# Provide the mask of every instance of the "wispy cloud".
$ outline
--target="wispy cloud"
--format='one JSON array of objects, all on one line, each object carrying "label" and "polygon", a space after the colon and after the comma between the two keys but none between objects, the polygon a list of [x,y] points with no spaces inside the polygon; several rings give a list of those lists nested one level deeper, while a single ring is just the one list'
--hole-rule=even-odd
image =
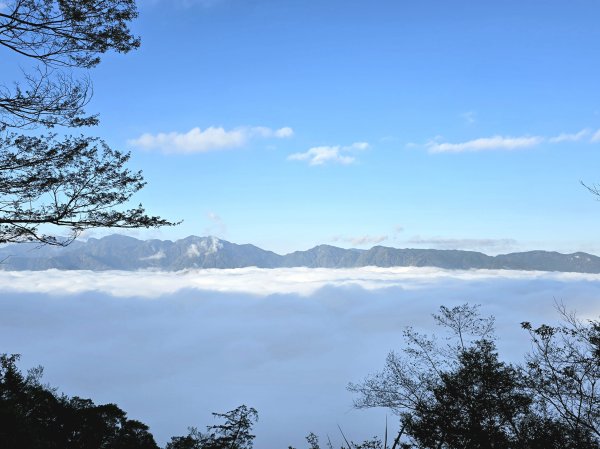
[{"label": "wispy cloud", "polygon": [[209,235],[213,235],[219,237],[224,237],[227,233],[227,227],[225,223],[219,215],[211,211],[207,213],[207,219],[212,223],[204,229],[204,234]]},{"label": "wispy cloud", "polygon": [[472,152],[495,150],[513,150],[532,147],[536,146],[543,142],[544,138],[540,136],[532,136],[510,137],[497,135],[492,137],[480,138],[463,142],[457,143],[431,141],[425,145],[430,153],[449,153]]},{"label": "wispy cloud", "polygon": [[[579,142],[585,140],[591,142],[596,142],[600,141],[600,130],[596,131],[589,140],[585,139],[593,133],[590,129],[586,128],[574,133],[563,133],[550,137],[536,135],[516,136],[517,137],[497,135],[490,137],[483,137],[461,142],[445,142],[439,136],[429,141],[425,146],[430,153],[454,153],[471,152],[490,151],[494,150],[505,151],[515,150],[534,147],[546,142],[552,144],[556,144],[566,142]],[[416,145],[409,143],[407,147]]]},{"label": "wispy cloud", "polygon": [[468,112],[463,113],[462,112],[461,117],[465,120],[466,124],[471,125],[475,123],[476,121],[476,116],[477,116],[476,112],[472,111],[468,111]]},{"label": "wispy cloud", "polygon": [[548,140],[550,143],[573,142],[579,141],[583,139],[588,136],[592,132],[588,129],[583,129],[576,133],[562,133],[554,137],[552,137]]},{"label": "wispy cloud", "polygon": [[361,236],[356,236],[352,237],[346,236],[335,236],[330,240],[333,242],[341,242],[348,243],[354,246],[376,245],[388,239],[388,235],[380,235],[376,236],[368,235]]},{"label": "wispy cloud", "polygon": [[153,134],[147,133],[128,141],[129,145],[147,150],[157,150],[167,153],[197,153],[242,147],[254,138],[288,138],[294,135],[292,127],[285,127],[276,129],[260,126],[253,127],[239,127],[229,130],[222,127],[209,127],[203,130],[197,127],[185,133],[175,132]]},{"label": "wispy cloud", "polygon": [[313,147],[302,153],[295,153],[288,156],[288,160],[307,161],[312,166],[319,165],[323,165],[327,163],[335,163],[344,165],[353,164],[357,158],[353,155],[358,151],[369,149],[369,144],[366,142],[356,142],[348,146],[323,146]]},{"label": "wispy cloud", "polygon": [[156,253],[146,257],[141,257],[140,260],[150,260],[150,261],[154,260],[158,260],[162,259],[166,257],[166,253],[165,255],[164,251],[161,250]]},{"label": "wispy cloud", "polygon": [[517,241],[513,239],[467,239],[445,238],[437,237],[425,238],[418,236],[416,236],[406,241],[409,244],[418,245],[438,249],[449,249],[470,250],[487,251],[494,252],[510,250],[517,246]]}]

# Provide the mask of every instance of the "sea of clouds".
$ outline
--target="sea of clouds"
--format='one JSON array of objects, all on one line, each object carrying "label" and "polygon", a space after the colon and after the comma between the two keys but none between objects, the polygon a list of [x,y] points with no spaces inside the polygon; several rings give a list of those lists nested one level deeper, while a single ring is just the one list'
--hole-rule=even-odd
[{"label": "sea of clouds", "polygon": [[[147,423],[161,444],[172,435],[184,434],[188,426],[202,427],[213,422],[209,412],[229,410],[243,403],[258,408],[260,419],[255,429],[257,447],[306,447],[303,438],[310,430],[341,444],[338,423],[350,438],[360,440],[384,432],[386,410],[352,410],[352,395],[345,386],[381,369],[388,351],[402,349],[402,330],[410,325],[424,332],[437,331],[430,316],[442,305],[451,306],[468,302],[481,305],[482,314],[496,316],[500,350],[507,360],[519,361],[529,347],[526,334],[520,329],[519,322],[552,323],[557,319],[554,303],[561,302],[585,319],[600,317],[600,275],[492,270],[451,271],[434,268],[365,268],[349,269],[271,269],[193,270],[178,272],[90,272],[84,271],[0,272],[0,352],[22,353],[21,367],[45,366],[44,380],[68,394],[90,397],[99,403],[115,402],[132,417]],[[388,415],[391,432],[398,425],[393,415]]]}]

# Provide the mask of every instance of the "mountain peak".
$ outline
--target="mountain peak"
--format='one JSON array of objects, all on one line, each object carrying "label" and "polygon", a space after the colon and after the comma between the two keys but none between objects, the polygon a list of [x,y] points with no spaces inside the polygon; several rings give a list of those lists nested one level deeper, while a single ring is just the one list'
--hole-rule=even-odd
[{"label": "mountain peak", "polygon": [[194,242],[189,244],[186,251],[186,255],[190,258],[196,258],[204,255],[204,256],[216,253],[224,247],[223,242],[216,237],[212,236],[208,236],[199,239]]},{"label": "mountain peak", "polygon": [[33,250],[30,245],[7,245],[0,248],[0,260],[5,259],[0,269],[7,270],[44,270],[52,268],[71,270],[135,270],[146,269],[174,271],[192,268],[235,268],[248,267],[271,268],[286,267],[347,268],[369,266],[392,267],[437,267],[447,269],[503,269],[593,273],[600,273],[600,258],[586,253],[561,254],[557,252],[533,251],[490,256],[475,251],[417,249],[402,249],[380,246],[376,246],[368,250],[346,249],[324,244],[316,246],[306,251],[297,251],[282,256],[249,244],[237,245],[213,236],[190,236],[176,241],[164,240],[139,240],[133,237],[117,234],[113,234],[99,239],[91,238],[86,242],[78,241],[66,248],[43,247]]}]

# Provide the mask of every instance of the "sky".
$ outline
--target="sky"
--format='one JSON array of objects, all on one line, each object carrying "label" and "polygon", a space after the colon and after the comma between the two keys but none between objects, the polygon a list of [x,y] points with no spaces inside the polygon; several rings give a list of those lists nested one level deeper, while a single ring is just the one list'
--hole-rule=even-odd
[{"label": "sky", "polygon": [[172,436],[186,434],[188,425],[200,428],[214,423],[209,413],[228,411],[243,403],[259,410],[255,448],[307,447],[304,437],[314,431],[324,442],[329,434],[336,448],[343,445],[337,426],[352,440],[359,441],[377,435],[383,438],[387,413],[390,435],[398,431],[398,419],[386,409],[355,410],[352,406],[355,395],[345,389],[350,382],[357,383],[382,369],[389,351],[403,352],[402,331],[408,326],[444,340],[444,329],[435,326],[431,316],[441,305],[480,304],[481,316],[496,316],[497,343],[502,361],[519,363],[532,346],[519,323],[529,321],[534,325],[557,323],[556,303],[561,303],[583,320],[600,316],[600,278],[596,275],[476,270],[465,271],[428,268],[369,268],[347,270],[281,269],[192,270],[184,273],[62,272],[0,272],[0,339],[2,352],[22,354],[20,369],[44,366],[44,381],[65,393],[93,399],[97,403],[117,403],[131,418],[145,422],[161,446]]},{"label": "sky", "polygon": [[184,222],[175,228],[134,232],[135,237],[172,239],[209,234],[237,243],[250,243],[281,253],[327,244],[364,248],[376,245],[480,250],[490,254],[531,249],[600,252],[597,236],[600,204],[579,182],[600,183],[600,90],[600,29],[597,24],[600,6],[597,1],[404,1],[148,0],[139,3],[140,16],[131,26],[143,41],[140,49],[126,55],[109,54],[89,74],[94,84],[94,97],[87,110],[100,113],[101,125],[84,132],[104,138],[112,147],[133,152],[130,167],[143,170],[148,186],[133,199],[144,204],[151,213]]}]

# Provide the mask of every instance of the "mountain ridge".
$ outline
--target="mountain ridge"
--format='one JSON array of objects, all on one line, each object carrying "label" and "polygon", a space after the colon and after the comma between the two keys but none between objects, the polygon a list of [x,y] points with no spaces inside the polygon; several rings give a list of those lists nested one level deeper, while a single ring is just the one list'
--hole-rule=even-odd
[{"label": "mountain ridge", "polygon": [[10,271],[58,269],[65,270],[90,270],[94,271],[115,270],[134,271],[144,269],[153,269],[163,271],[176,271],[193,268],[240,268],[247,267],[270,268],[298,267],[321,268],[348,268],[369,266],[390,267],[435,267],[449,269],[499,269],[594,273],[600,273],[600,257],[582,252],[567,254],[551,251],[536,250],[491,256],[475,251],[430,249],[396,248],[378,245],[368,249],[346,249],[328,245],[319,245],[304,251],[296,251],[282,255],[263,249],[251,244],[236,244],[211,236],[206,237],[190,236],[177,240],[141,240],[128,236],[115,234],[100,238],[91,238],[86,241],[76,241],[66,247],[39,246],[35,243],[0,246],[0,270]]}]

